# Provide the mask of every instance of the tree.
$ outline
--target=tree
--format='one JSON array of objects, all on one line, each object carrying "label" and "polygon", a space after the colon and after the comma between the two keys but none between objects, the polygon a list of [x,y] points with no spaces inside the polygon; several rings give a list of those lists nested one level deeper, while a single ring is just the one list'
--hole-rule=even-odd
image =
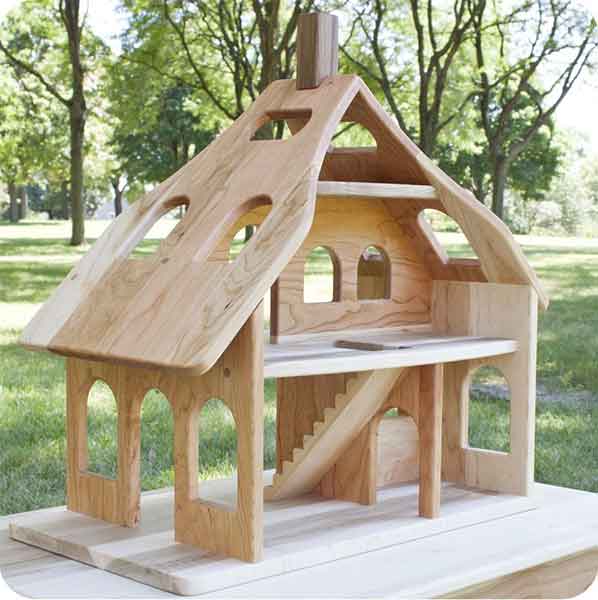
[{"label": "tree", "polygon": [[592,65],[591,60],[598,46],[596,22],[583,11],[575,8],[573,0],[520,0],[507,15],[498,14],[489,0],[470,0],[470,11],[473,21],[475,57],[478,70],[475,99],[487,145],[487,157],[492,177],[492,209],[499,217],[503,217],[505,191],[509,177],[517,161],[546,128],[550,129],[554,113],[583,73]]},{"label": "tree", "polygon": [[273,80],[291,77],[294,69],[295,37],[299,13],[312,10],[316,0],[294,0],[289,3],[273,0],[264,1],[256,0],[125,0],[124,4],[131,13],[130,27],[125,38],[125,59],[143,65],[161,76],[169,78],[172,84],[196,90],[205,108],[210,104],[215,119],[235,120],[247,107]]},{"label": "tree", "polygon": [[[12,66],[16,77],[23,80],[32,79],[41,84],[42,88],[68,110],[70,133],[70,195],[72,219],[71,245],[78,245],[84,242],[83,157],[85,127],[87,112],[84,87],[86,69],[82,49],[82,39],[85,29],[84,19],[80,17],[80,0],[58,0],[57,11],[50,0],[26,0],[21,6],[18,14],[13,14],[8,21],[9,41],[0,41],[0,50]],[[61,64],[64,60],[64,48],[63,39],[66,34],[66,53],[70,70],[69,84]]]},{"label": "tree", "polygon": [[[539,130],[526,147],[513,161],[507,176],[507,184],[510,189],[520,195],[522,202],[540,200],[550,188],[559,166],[561,158],[561,147],[554,142],[554,124],[551,119],[547,125]],[[487,141],[483,138],[470,145],[449,141],[440,145],[436,154],[443,169],[456,179],[469,187],[483,204],[491,194],[493,187],[493,169]],[[512,135],[516,136],[527,124],[526,111],[522,109],[514,114],[512,122]]]},{"label": "tree", "polygon": [[55,115],[48,103],[33,91],[25,88],[11,77],[5,68],[0,71],[0,179],[7,185],[9,198],[9,217],[14,223],[27,215],[27,196],[25,186],[43,163],[53,160],[55,153],[51,151],[51,141],[57,139],[54,132],[49,135],[50,125]]},{"label": "tree", "polygon": [[402,129],[408,133],[427,155],[435,156],[439,136],[457,117],[461,117],[471,98],[471,92],[467,86],[459,86],[457,80],[463,80],[459,73],[459,58],[464,59],[464,49],[471,33],[472,17],[467,9],[468,0],[454,0],[440,6],[437,0],[410,0],[404,4],[388,0],[369,0],[358,12],[346,41],[340,48],[349,65],[358,71],[376,92],[383,97]]}]

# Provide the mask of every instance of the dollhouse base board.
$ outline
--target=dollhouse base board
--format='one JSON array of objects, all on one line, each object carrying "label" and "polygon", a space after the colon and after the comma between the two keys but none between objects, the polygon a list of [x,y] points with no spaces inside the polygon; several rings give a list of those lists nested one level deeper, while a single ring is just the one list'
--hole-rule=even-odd
[{"label": "dollhouse base board", "polygon": [[[535,505],[529,498],[472,490],[449,484],[442,485],[441,518],[431,520],[418,517],[418,484],[412,483],[379,490],[377,505],[366,506],[309,495],[290,500],[265,504],[265,539],[264,560],[258,563],[245,563],[235,559],[226,559],[173,541],[173,491],[167,490],[144,494],[141,503],[141,524],[135,529],[124,528],[69,511],[24,515],[10,525],[10,536],[14,539],[170,592],[185,595],[202,594],[384,548],[442,534],[535,509]],[[206,482],[202,487],[204,497],[217,502],[234,502],[236,486],[233,479]],[[269,483],[273,475],[265,472],[265,484]]]}]

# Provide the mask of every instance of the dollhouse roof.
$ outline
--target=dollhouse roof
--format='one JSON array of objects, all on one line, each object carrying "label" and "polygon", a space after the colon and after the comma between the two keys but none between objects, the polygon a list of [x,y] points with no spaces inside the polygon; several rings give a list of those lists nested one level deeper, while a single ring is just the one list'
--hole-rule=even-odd
[{"label": "dollhouse roof", "polygon": [[[507,227],[472,195],[447,176],[401,131],[358,76],[339,75],[327,79],[316,89],[297,90],[294,81],[282,80],[269,85],[252,106],[206,149],[117,218],[69,274],[23,332],[21,343],[33,349],[46,349],[63,355],[179,370],[200,375],[215,363],[305,240],[312,224],[317,193],[384,198],[395,221],[410,235],[424,257],[432,278],[530,285],[536,290],[542,308],[549,302],[539,280]],[[443,211],[459,224],[480,261],[448,258],[422,220],[421,213],[427,207]],[[269,215],[234,262],[218,259],[213,250],[244,213],[262,204],[272,204]],[[155,254],[145,259],[129,258],[132,251],[159,217],[178,205],[186,205],[186,213]],[[331,140],[341,120],[358,122],[371,132],[377,145],[371,148],[331,148]],[[294,135],[285,140],[255,140],[253,135],[265,122],[285,120]]]}]

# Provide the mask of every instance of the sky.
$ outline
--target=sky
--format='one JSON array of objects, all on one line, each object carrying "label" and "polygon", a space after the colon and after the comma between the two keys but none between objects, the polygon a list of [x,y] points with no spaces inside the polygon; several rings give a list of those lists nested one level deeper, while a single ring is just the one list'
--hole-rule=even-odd
[{"label": "sky", "polygon": [[[596,117],[598,106],[598,74],[593,81],[580,82],[567,96],[556,113],[556,120],[561,127],[571,128],[590,136],[591,151],[598,153],[598,121]],[[125,24],[124,18],[117,10],[118,0],[82,0],[82,8],[87,7],[89,23],[95,32],[99,36],[117,52],[119,51],[118,35],[122,30]],[[13,8],[19,4],[21,0],[0,0],[0,19]],[[598,16],[598,0],[577,0],[584,4]]]}]

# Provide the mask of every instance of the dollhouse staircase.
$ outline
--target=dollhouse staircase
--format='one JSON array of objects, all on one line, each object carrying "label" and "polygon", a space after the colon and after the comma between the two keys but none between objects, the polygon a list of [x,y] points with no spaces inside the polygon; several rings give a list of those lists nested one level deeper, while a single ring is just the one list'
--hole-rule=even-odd
[{"label": "dollhouse staircase", "polygon": [[274,475],[272,486],[265,487],[265,500],[281,500],[312,491],[326,473],[335,464],[351,442],[382,407],[393,387],[409,370],[402,368],[395,368],[360,372],[354,377],[349,379],[344,393],[337,394],[334,406],[324,409],[324,421],[315,421],[312,434],[306,434],[303,439],[303,446],[294,448],[292,460],[283,462],[282,471]]}]

